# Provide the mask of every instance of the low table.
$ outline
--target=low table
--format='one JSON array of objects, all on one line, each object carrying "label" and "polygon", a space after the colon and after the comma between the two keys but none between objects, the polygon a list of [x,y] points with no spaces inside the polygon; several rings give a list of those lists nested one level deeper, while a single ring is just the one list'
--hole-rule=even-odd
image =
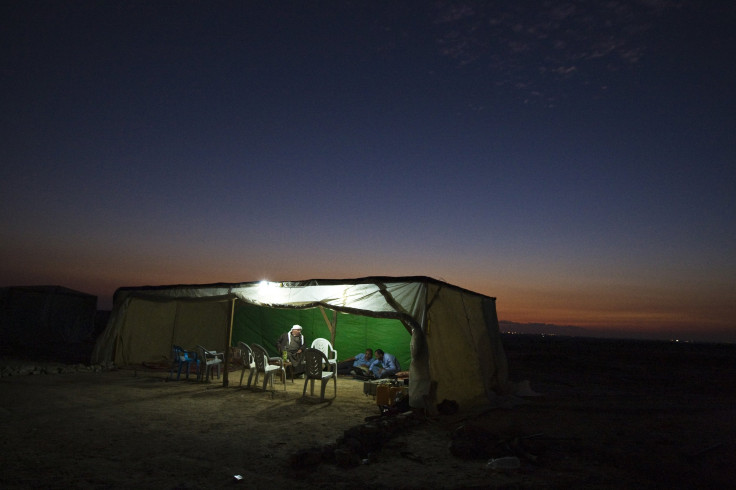
[{"label": "low table", "polygon": [[376,380],[364,381],[364,385],[363,390],[365,395],[369,395],[375,398],[376,397],[377,387],[380,385],[391,385],[391,379],[380,379]]},{"label": "low table", "polygon": [[284,367],[285,373],[291,373],[291,380],[293,384],[294,382],[294,372],[293,363],[289,361],[286,361],[283,363]]},{"label": "low table", "polygon": [[291,380],[294,384],[294,372],[292,363],[289,361],[285,361],[280,357],[270,357],[269,360],[269,364],[279,364],[283,365],[285,374],[289,372],[289,368],[291,368]]}]

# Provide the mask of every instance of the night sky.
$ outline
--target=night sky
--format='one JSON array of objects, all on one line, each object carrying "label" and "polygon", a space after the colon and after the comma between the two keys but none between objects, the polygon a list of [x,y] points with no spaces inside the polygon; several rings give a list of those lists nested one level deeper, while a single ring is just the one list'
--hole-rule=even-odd
[{"label": "night sky", "polygon": [[379,2],[16,1],[0,4],[1,115],[0,176],[0,285],[61,285],[99,296],[99,307],[109,309],[113,292],[121,286],[360,277],[370,275],[426,275],[497,298],[500,320],[582,326],[601,333],[613,328],[622,336],[736,342],[736,9],[731,2],[646,0],[633,1]]}]

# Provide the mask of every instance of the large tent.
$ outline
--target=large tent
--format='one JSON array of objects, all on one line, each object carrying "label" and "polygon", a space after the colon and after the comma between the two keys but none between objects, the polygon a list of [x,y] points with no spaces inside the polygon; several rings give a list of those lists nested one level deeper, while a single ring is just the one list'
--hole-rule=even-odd
[{"label": "large tent", "polygon": [[508,381],[507,362],[500,338],[494,298],[480,294],[427,277],[367,277],[356,279],[319,279],[291,282],[251,282],[227,284],[128,287],[117,289],[108,326],[97,341],[92,358],[94,363],[113,362],[120,366],[171,359],[171,345],[181,345],[187,348],[200,344],[212,349],[222,350],[237,345],[238,341],[261,344],[275,356],[277,336],[299,323],[308,342],[320,336],[329,339],[337,350],[339,359],[349,358],[367,348],[380,348],[397,356],[403,369],[410,372],[410,406],[429,407],[444,399],[456,401],[463,407],[485,404],[494,394],[505,389]]}]

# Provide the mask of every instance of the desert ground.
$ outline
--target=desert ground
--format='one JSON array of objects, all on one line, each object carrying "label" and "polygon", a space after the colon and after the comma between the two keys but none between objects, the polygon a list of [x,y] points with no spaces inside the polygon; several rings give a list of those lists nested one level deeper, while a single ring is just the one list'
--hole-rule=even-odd
[{"label": "desert ground", "polygon": [[[373,397],[363,394],[363,383],[346,376],[338,378],[336,398],[329,383],[324,403],[317,397],[302,397],[303,380],[276,384],[273,392],[240,387],[240,370],[230,372],[228,388],[217,382],[169,381],[165,365],[97,371],[70,363],[77,360],[3,353],[0,416],[2,454],[1,488],[120,488],[185,489],[216,488],[482,488],[731,488],[736,478],[736,345],[726,345],[503,335],[511,381],[527,388],[523,396],[500,394],[486,408],[446,414],[382,415]],[[489,469],[488,460],[505,456],[518,457],[520,468],[503,471]],[[35,365],[34,374],[17,374],[20,365]],[[345,446],[358,441],[364,445],[345,452]]]}]

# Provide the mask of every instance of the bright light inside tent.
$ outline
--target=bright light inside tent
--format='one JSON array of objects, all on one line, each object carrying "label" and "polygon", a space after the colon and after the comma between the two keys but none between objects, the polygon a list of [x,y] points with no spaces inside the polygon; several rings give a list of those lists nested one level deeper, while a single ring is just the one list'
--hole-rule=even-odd
[{"label": "bright light inside tent", "polygon": [[280,283],[275,282],[271,282],[267,280],[263,280],[259,282],[259,289],[269,289],[278,288],[282,286],[282,284]]},{"label": "bright light inside tent", "polygon": [[259,281],[258,290],[258,295],[259,301],[269,304],[275,302],[277,298],[280,291],[279,290],[282,285],[281,283],[272,282],[265,280]]}]

